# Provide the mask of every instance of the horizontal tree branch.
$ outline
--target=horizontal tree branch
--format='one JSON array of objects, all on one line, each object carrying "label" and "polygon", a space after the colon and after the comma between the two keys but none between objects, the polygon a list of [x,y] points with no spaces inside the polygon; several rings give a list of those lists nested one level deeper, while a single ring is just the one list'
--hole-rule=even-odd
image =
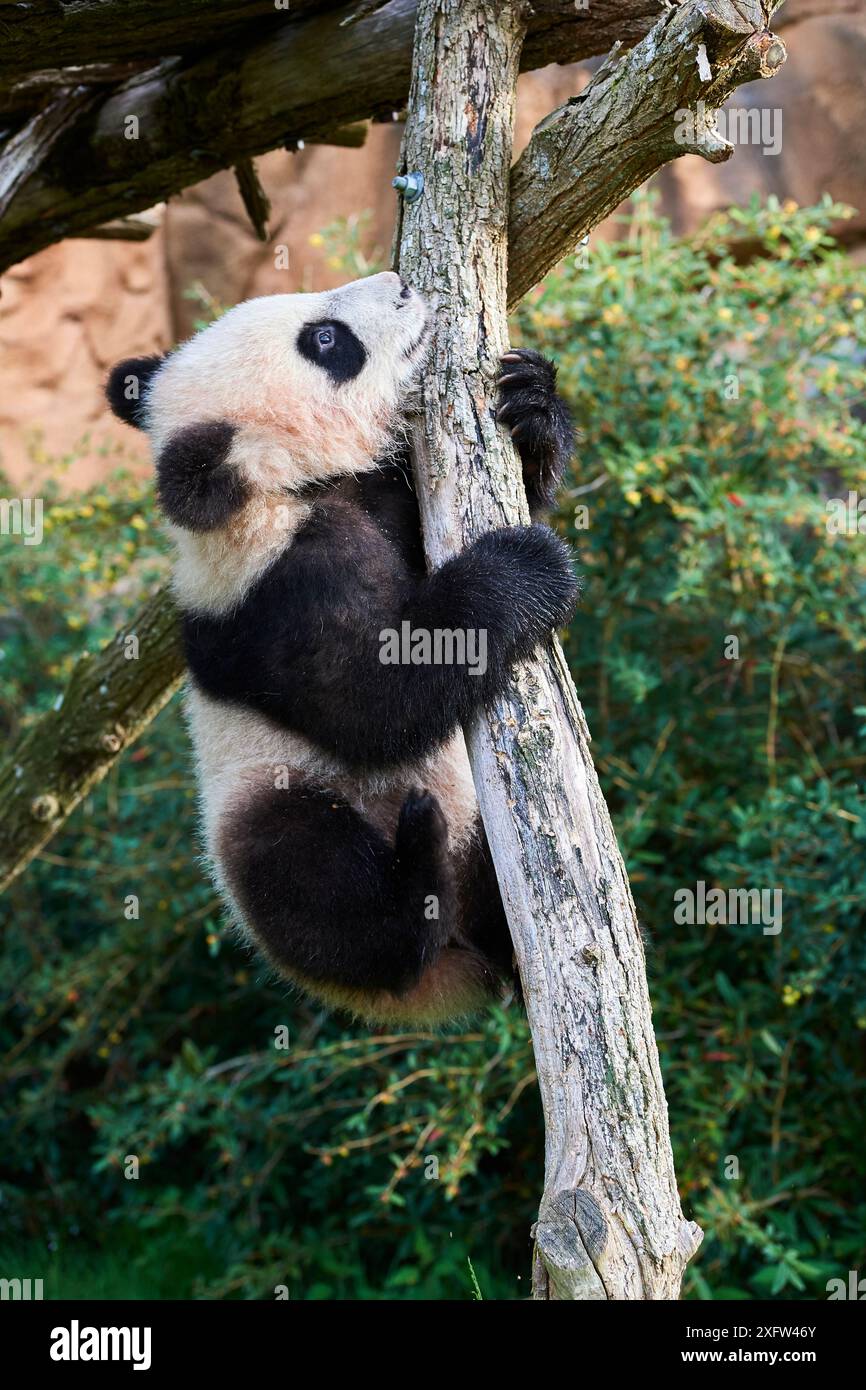
[{"label": "horizontal tree branch", "polygon": [[119,754],[135,740],[177,690],[183,678],[184,662],[176,610],[168,590],[160,590],[137,612],[126,627],[96,656],[84,652],[75,666],[64,693],[51,710],[26,729],[0,767],[0,892],[62,825],[71,812],[107,772]]},{"label": "horizontal tree branch", "polygon": [[45,65],[47,57],[55,67],[91,64],[97,56],[101,63],[140,60],[156,61],[163,56],[193,52],[205,46],[234,40],[241,35],[261,35],[263,28],[273,28],[311,12],[336,8],[340,0],[290,0],[288,7],[275,5],[274,0],[79,0],[74,4],[58,4],[56,0],[31,0],[25,5],[12,0],[0,0],[0,76],[29,73]]},{"label": "horizontal tree branch", "polygon": [[[0,227],[0,271],[54,241],[145,208],[242,159],[403,107],[408,93],[416,0],[391,0],[371,10],[357,3],[319,12],[266,28],[263,36],[210,50],[191,61],[169,61],[105,93],[98,89],[95,107],[78,121],[19,190]],[[533,0],[522,61],[524,68],[575,61],[606,51],[615,38],[627,44],[638,40],[666,8],[666,0],[594,0],[587,10],[576,10],[572,0]],[[81,63],[113,56],[99,42],[77,58]],[[119,9],[117,4],[82,7],[84,12]],[[128,58],[131,50],[122,49],[114,56]],[[160,2],[155,8],[164,16],[168,8]],[[57,62],[53,49],[41,50]]]},{"label": "horizontal tree branch", "polygon": [[[597,75],[595,93],[541,125],[511,175],[512,203],[508,237],[509,301],[512,305],[611,209],[606,179],[616,177],[619,199],[626,196],[663,162],[659,150],[681,152],[671,141],[670,128],[685,76],[681,64],[695,61],[693,15],[703,14],[714,73],[706,98],[721,102],[729,93],[727,84],[754,76],[752,50],[772,43],[763,26],[779,0],[771,0],[765,8],[740,0],[736,10],[725,0],[699,0],[661,20],[660,32],[667,32],[667,42],[659,49],[651,38],[617,80],[618,68]],[[116,642],[94,657],[81,658],[63,700],[64,722],[52,711],[29,730],[0,766],[0,803],[6,812],[0,823],[0,889],[22,870],[134,736],[176,689],[182,668],[175,628],[175,609],[167,591],[161,591],[132,620],[126,631],[139,634],[140,659],[121,665]],[[108,747],[101,737],[112,720],[126,730],[119,748]],[[535,190],[526,174],[530,163],[538,165],[545,150],[552,164],[549,178],[540,168]],[[618,147],[628,156],[629,179],[624,180],[610,168]],[[53,798],[48,822],[40,821],[31,808],[42,795]],[[590,110],[597,125],[591,142],[577,125]],[[90,694],[104,685],[117,706],[90,702]],[[582,164],[568,176],[567,152],[573,140]],[[657,102],[658,122],[647,124],[642,111]],[[750,34],[742,26],[742,16],[751,12],[755,28]],[[549,247],[532,244],[549,237]],[[720,29],[720,13],[730,17]],[[692,55],[684,60],[680,45]],[[10,794],[21,783],[14,801]]]}]

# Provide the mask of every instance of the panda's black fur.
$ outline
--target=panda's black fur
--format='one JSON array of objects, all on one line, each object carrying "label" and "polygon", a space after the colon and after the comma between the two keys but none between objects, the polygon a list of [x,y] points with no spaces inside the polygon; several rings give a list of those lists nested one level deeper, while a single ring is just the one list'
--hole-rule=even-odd
[{"label": "panda's black fur", "polygon": [[[265,490],[261,464],[247,466],[249,411],[245,408],[180,423],[195,382],[196,340],[186,346],[187,373],[174,390],[149,368],[141,398],[128,402],[124,388],[142,362],[120,363],[109,380],[108,399],[121,417],[150,430],[157,452],[157,497],[174,533],[197,566],[187,601],[181,562],[178,583],[208,849],[219,884],[239,925],[283,974],[328,1002],[378,1022],[439,1021],[467,1012],[502,991],[511,975],[511,943],[466,764],[459,726],[508,683],[510,667],[571,616],[577,590],[567,547],[543,524],[501,529],[483,536],[432,574],[426,572],[408,452],[394,443],[389,419],[386,457],[332,462],[316,477],[315,448],[292,446],[305,465],[276,476],[293,508],[284,543],[272,541],[261,565],[213,606],[207,602],[208,564],[218,584],[221,554],[242,566],[245,558],[223,548]],[[293,329],[297,355],[330,384],[309,377],[325,407],[329,391],[361,390],[369,358],[381,353],[394,314],[394,345],[417,372],[423,337],[395,312],[408,306],[419,320],[424,308],[397,277],[382,276],[372,309],[356,285],[326,296],[279,296],[314,302]],[[573,444],[568,413],[555,392],[555,369],[538,354],[523,350],[505,355],[496,417],[509,428],[520,453],[531,514],[535,518],[551,503]],[[481,676],[460,665],[382,664],[379,634],[408,620],[414,629],[485,630],[488,666]],[[232,405],[221,344],[213,373]],[[209,390],[207,354],[202,354],[200,390],[206,404]],[[172,416],[170,433],[160,427],[161,399]],[[283,751],[282,778],[267,760]]]}]

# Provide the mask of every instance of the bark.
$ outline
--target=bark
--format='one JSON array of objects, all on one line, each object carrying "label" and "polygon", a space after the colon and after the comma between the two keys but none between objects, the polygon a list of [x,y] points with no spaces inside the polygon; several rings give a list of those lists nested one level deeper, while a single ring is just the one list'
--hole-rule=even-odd
[{"label": "bark", "polygon": [[257,238],[264,243],[268,241],[268,221],[271,211],[271,204],[261,184],[254,164],[251,159],[245,159],[238,162],[235,168],[236,181],[246,211],[252,223]]},{"label": "bark", "polygon": [[0,2],[0,74],[23,74],[42,67],[48,57],[57,66],[88,65],[98,55],[100,62],[139,60],[154,62],[165,55],[190,53],[210,44],[249,35],[259,36],[263,28],[275,28],[306,13],[335,8],[340,0],[290,0],[289,7],[277,8],[273,0],[80,0],[74,4],[58,4],[56,0],[31,0],[25,5]]},{"label": "bark", "polygon": [[79,658],[63,697],[24,734],[0,767],[0,892],[58,830],[73,809],[109,769],[118,755],[136,739],[181,685],[184,667],[176,611],[167,591],[159,591],[96,657],[85,653]]},{"label": "bark", "polygon": [[[116,88],[98,90],[95,104],[65,135],[19,191],[0,226],[0,271],[60,238],[144,209],[223,168],[270,149],[327,134],[332,129],[403,108],[408,93],[416,0],[393,0],[370,8],[358,2],[337,9],[308,5],[297,20],[298,5],[276,23],[262,19],[235,41],[190,60],[168,60]],[[634,43],[665,10],[665,0],[594,0],[587,11],[576,11],[572,0],[534,0],[523,66],[575,61],[607,50],[614,37]],[[169,24],[159,56],[176,52],[175,38],[185,19],[171,19],[165,0],[147,6],[147,24],[140,18],[144,0],[84,5],[67,10],[61,26],[94,23],[96,9],[103,15],[107,34],[109,16],[138,12],[138,24],[124,30],[130,42],[117,48],[100,40],[78,50],[60,47],[61,54],[82,64],[141,52],[147,30]],[[206,23],[204,12],[214,8],[215,24],[237,5],[204,6],[190,0],[180,9]],[[54,6],[44,5],[28,25],[48,24]],[[7,35],[21,36],[14,10],[5,20]],[[40,46],[39,52],[58,62],[55,48]],[[132,137],[129,116],[138,118],[137,136]]]},{"label": "bark", "polygon": [[[535,661],[517,668],[512,689],[465,730],[476,788],[512,933],[533,1040],[546,1128],[546,1181],[535,1232],[533,1295],[541,1299],[676,1298],[685,1264],[700,1242],[700,1230],[681,1213],[673,1168],[666,1110],[646,983],[643,947],[624,866],[591,760],[586,723],[556,640]],[[429,368],[422,384],[423,414],[416,429],[416,475],[428,558],[435,566],[489,528],[528,519],[518,460],[491,412],[500,355],[506,350],[507,197],[515,80],[523,27],[520,0],[421,0],[403,158],[405,169],[424,173],[424,195],[404,210],[399,245],[399,270],[431,300],[435,327]]]},{"label": "bark", "polygon": [[73,124],[78,113],[90,103],[90,95],[85,87],[72,87],[55,94],[7,141],[0,152],[0,219],[4,216],[19,189],[42,163],[65,130]]}]

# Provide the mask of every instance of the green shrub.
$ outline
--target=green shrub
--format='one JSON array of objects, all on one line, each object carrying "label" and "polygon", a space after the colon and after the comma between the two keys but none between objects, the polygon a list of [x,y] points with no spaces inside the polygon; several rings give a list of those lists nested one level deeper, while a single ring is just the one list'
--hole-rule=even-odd
[{"label": "green shrub", "polygon": [[[861,1143],[866,993],[862,942],[864,551],[858,536],[827,534],[825,503],[863,483],[866,320],[856,269],[826,235],[838,208],[749,207],[684,242],[641,200],[622,242],[593,245],[586,265],[564,264],[518,311],[513,339],[553,353],[584,436],[558,521],[579,549],[588,587],[566,644],[647,936],[650,978],[684,1208],[706,1228],[705,1246],[687,1275],[687,1294],[698,1297],[825,1296],[825,1281],[859,1265],[866,1211]],[[269,1298],[278,1284],[298,1298],[473,1297],[516,1297],[527,1294],[528,1234],[542,1178],[542,1132],[526,1025],[517,1009],[494,1013],[457,1034],[372,1036],[290,996],[222,933],[220,908],[196,861],[193,782],[178,702],[172,704],[6,896],[0,982],[3,1065],[1,1250],[52,1293]],[[95,646],[167,568],[147,489],[126,479],[74,501],[54,501],[41,548],[3,542],[8,582],[0,616],[0,714],[7,734],[50,702],[84,639]],[[726,888],[782,888],[784,927],[676,925],[673,894],[702,880]],[[128,894],[140,897],[140,918],[129,920]]]}]

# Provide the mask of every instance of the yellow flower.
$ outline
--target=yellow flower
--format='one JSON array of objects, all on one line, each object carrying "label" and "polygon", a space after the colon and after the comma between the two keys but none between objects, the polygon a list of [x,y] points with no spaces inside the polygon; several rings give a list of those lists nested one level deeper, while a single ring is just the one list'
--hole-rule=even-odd
[{"label": "yellow flower", "polygon": [[724,321],[730,321],[733,316],[732,310],[726,306],[721,306],[718,311],[718,318]]},{"label": "yellow flower", "polygon": [[861,310],[864,306],[864,300],[858,296],[851,301],[851,308],[856,311]]},{"label": "yellow flower", "polygon": [[147,529],[147,522],[140,514],[136,514],[130,519],[130,524],[136,531],[143,531]]},{"label": "yellow flower", "polygon": [[321,233],[314,233],[309,238],[309,245],[316,247],[321,247],[324,243],[324,239]]},{"label": "yellow flower", "polygon": [[806,229],[805,237],[806,241],[812,244],[818,243],[822,236],[821,228],[812,226]]},{"label": "yellow flower", "polygon": [[674,361],[674,365],[677,371],[682,372],[686,372],[690,364],[688,358],[682,355],[678,355]]},{"label": "yellow flower", "polygon": [[602,321],[608,325],[615,325],[621,323],[625,317],[623,309],[619,302],[605,308],[602,313]]},{"label": "yellow flower", "polygon": [[626,501],[633,506],[638,506],[641,501],[641,495],[639,491],[635,489],[629,489],[624,494]]}]

